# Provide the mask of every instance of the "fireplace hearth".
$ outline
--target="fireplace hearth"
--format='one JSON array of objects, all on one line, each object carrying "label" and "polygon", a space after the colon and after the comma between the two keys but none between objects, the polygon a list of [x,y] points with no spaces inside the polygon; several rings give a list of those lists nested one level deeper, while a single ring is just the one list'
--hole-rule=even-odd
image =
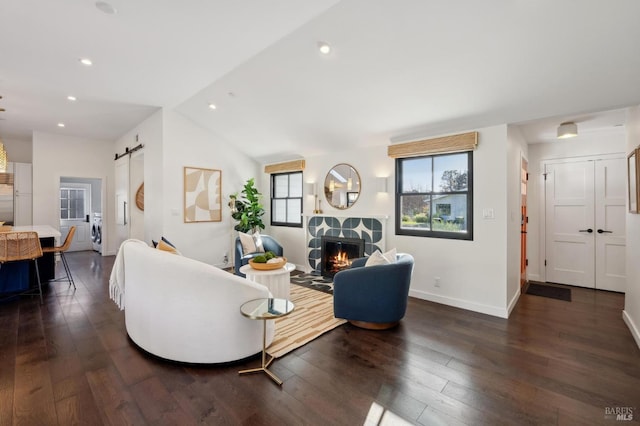
[{"label": "fireplace hearth", "polygon": [[353,238],[339,237],[321,236],[321,275],[325,277],[332,277],[341,270],[349,268],[353,259],[356,259],[364,256],[364,251],[365,241],[361,238]]}]

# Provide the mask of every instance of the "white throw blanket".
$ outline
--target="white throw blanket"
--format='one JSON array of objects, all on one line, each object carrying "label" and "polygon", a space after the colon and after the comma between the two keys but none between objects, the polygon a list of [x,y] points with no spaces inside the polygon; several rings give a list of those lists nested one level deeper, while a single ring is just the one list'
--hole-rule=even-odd
[{"label": "white throw blanket", "polygon": [[124,262],[124,246],[130,243],[134,243],[147,245],[144,241],[133,239],[128,239],[122,243],[118,251],[111,273],[109,281],[109,291],[111,299],[117,304],[120,310],[124,310],[125,279]]}]

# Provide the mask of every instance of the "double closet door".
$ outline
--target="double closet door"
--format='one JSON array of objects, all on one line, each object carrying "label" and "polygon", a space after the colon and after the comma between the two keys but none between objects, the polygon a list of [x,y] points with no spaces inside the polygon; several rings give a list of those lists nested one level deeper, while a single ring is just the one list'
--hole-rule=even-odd
[{"label": "double closet door", "polygon": [[626,245],[625,238],[625,207],[626,162],[623,156],[617,157],[613,156],[601,159],[574,159],[545,163],[545,199],[546,245],[545,249],[546,281],[551,282],[613,291],[624,292],[626,285],[625,258]]}]

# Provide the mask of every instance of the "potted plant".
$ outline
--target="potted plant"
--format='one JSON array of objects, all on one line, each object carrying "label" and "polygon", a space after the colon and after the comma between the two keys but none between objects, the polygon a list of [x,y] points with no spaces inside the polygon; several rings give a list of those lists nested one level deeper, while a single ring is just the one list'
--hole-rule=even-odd
[{"label": "potted plant", "polygon": [[255,186],[254,178],[249,178],[245,184],[240,197],[236,193],[231,195],[229,205],[232,211],[232,218],[238,221],[234,229],[240,232],[247,233],[258,231],[265,228],[262,218],[265,212],[264,208],[260,202],[262,195]]}]

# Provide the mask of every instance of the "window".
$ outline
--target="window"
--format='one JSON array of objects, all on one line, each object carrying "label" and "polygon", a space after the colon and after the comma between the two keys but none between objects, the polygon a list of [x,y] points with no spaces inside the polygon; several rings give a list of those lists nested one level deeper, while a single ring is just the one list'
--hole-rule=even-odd
[{"label": "window", "polygon": [[271,225],[280,226],[302,227],[302,171],[274,174],[271,175]]},{"label": "window", "polygon": [[83,188],[60,188],[60,218],[63,220],[85,220],[85,199],[87,190]]},{"label": "window", "polygon": [[396,234],[456,239],[473,240],[473,214],[472,177],[473,151],[460,153],[435,155],[396,159]]}]

